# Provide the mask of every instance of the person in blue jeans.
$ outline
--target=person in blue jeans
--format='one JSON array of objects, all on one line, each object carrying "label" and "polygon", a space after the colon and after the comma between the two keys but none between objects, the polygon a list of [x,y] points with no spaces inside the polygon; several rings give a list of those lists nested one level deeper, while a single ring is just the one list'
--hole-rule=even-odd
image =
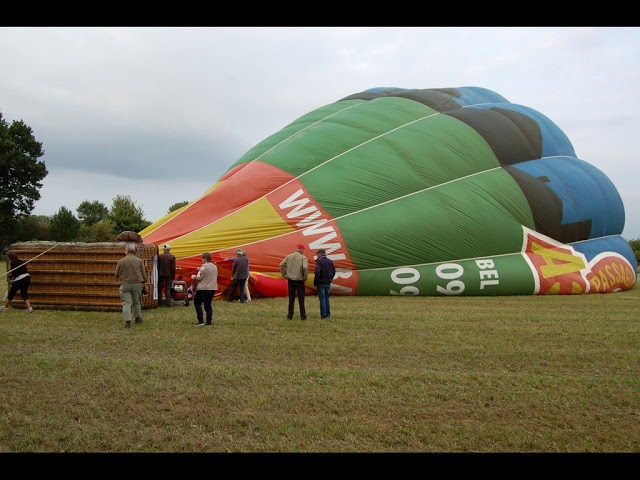
[{"label": "person in blue jeans", "polygon": [[301,320],[307,320],[305,304],[306,284],[309,272],[308,259],[304,254],[305,246],[300,243],[296,245],[296,251],[288,255],[280,262],[279,266],[280,272],[282,277],[287,280],[288,299],[288,306],[287,319],[292,320],[293,316],[296,296],[298,300]]},{"label": "person in blue jeans", "polygon": [[319,249],[316,253],[317,257],[315,269],[314,284],[316,286],[320,305],[320,314],[322,319],[330,318],[330,288],[331,282],[335,275],[336,270],[333,261],[326,256],[326,251],[323,249]]},{"label": "person in blue jeans", "polygon": [[[217,281],[218,273],[217,266],[212,262],[212,258],[210,252],[205,252],[201,255],[202,263],[197,274],[190,276],[197,286],[194,301],[197,318],[196,326],[211,326],[213,322],[213,316],[212,301],[218,288]],[[206,324],[205,322],[204,314],[206,314]]]}]

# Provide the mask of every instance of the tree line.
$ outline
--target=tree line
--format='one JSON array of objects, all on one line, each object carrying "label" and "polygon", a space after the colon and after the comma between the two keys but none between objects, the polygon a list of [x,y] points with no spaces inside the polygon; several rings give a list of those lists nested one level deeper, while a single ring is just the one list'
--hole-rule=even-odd
[{"label": "tree line", "polygon": [[[84,200],[77,208],[77,215],[63,205],[53,216],[35,215],[23,215],[17,218],[10,229],[3,234],[5,246],[18,241],[96,242],[113,242],[122,231],[130,231],[139,232],[152,223],[144,219],[142,209],[127,195],[117,195],[113,200],[110,208],[101,202]],[[174,204],[169,209],[167,214],[189,203],[185,201]]]}]

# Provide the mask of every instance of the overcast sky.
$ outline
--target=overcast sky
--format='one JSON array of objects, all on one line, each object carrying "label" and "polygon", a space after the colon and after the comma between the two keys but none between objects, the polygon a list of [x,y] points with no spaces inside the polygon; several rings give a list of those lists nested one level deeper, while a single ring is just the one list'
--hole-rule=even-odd
[{"label": "overcast sky", "polygon": [[43,145],[48,172],[33,214],[54,215],[63,205],[77,215],[76,209],[83,200],[103,202],[109,208],[117,195],[128,195],[143,211],[146,220],[155,221],[165,215],[172,204],[198,199],[236,160],[257,143],[312,110],[372,87],[429,88],[476,86],[494,90],[509,101],[536,109],[557,124],[569,136],[578,157],[601,169],[616,186],[625,204],[626,224],[622,236],[628,240],[640,237],[640,169],[638,165],[640,126],[640,27],[621,27],[161,27],[0,27],[0,109],[6,121],[23,120]]}]

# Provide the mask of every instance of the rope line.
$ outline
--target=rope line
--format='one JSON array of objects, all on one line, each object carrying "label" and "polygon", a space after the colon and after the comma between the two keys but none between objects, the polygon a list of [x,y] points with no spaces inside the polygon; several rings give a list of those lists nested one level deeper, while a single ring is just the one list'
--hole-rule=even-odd
[{"label": "rope line", "polygon": [[[43,255],[54,248],[59,245],[60,242],[56,242],[52,247],[48,249],[34,257],[24,263],[25,266],[27,264],[39,257]],[[2,275],[2,277],[7,276],[19,267],[17,267],[13,269],[6,272]]]}]

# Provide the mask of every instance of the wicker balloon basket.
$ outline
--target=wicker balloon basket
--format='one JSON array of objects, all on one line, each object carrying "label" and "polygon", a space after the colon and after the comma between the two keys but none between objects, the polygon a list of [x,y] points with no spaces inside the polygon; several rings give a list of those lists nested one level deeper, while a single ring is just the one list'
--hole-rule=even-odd
[{"label": "wicker balloon basket", "polygon": [[[22,242],[12,244],[9,249],[17,254],[20,259],[26,262],[31,278],[29,293],[30,301],[33,307],[44,309],[97,311],[122,311],[122,306],[119,293],[119,287],[115,277],[115,270],[117,263],[124,255],[125,242],[67,243],[45,242]],[[146,290],[149,294],[142,296],[142,309],[154,308],[158,307],[158,300],[154,298],[155,279],[154,271],[158,253],[158,246],[151,244],[136,244],[136,253],[143,261],[147,277]],[[11,303],[13,308],[24,308],[24,304],[18,292]],[[9,271],[9,263],[7,259],[7,271]]]}]

